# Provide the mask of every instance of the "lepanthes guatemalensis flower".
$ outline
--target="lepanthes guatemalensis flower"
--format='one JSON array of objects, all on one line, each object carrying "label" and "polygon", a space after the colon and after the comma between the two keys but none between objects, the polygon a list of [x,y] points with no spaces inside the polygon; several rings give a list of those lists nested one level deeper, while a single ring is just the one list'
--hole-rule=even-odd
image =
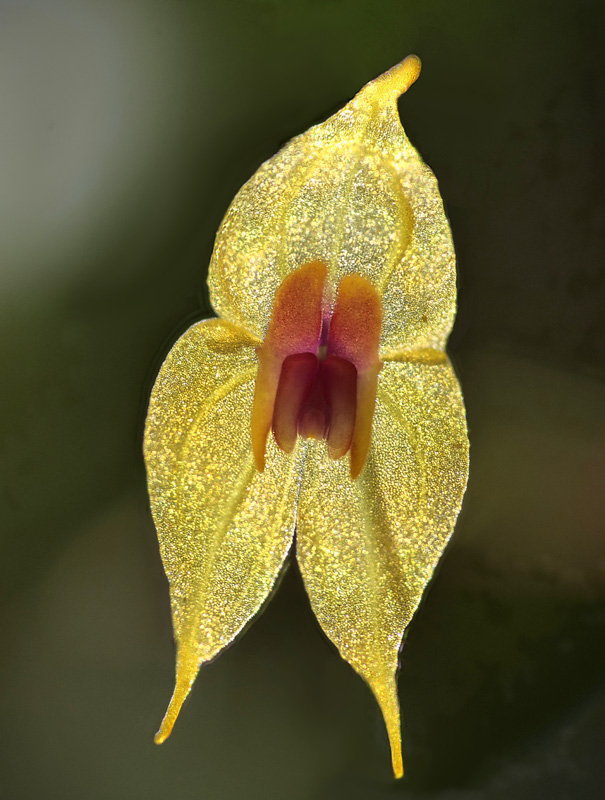
[{"label": "lepanthes guatemalensis flower", "polygon": [[420,61],[412,55],[359,92],[339,113],[293,140],[260,168],[236,195],[218,231],[208,274],[210,298],[218,317],[195,323],[176,343],[163,364],[152,392],[145,433],[145,454],[151,505],[170,589],[177,654],[175,691],[155,741],[166,740],[201,666],[226,647],[258,611],[273,586],[296,536],[296,556],[310,601],[320,625],[342,655],[369,684],[382,710],[388,731],[395,776],[403,775],[396,676],[402,638],[455,524],[467,481],[468,445],[462,396],[444,347],[455,315],[455,261],[450,232],[435,178],[406,137],[399,120],[397,99],[419,75]]}]

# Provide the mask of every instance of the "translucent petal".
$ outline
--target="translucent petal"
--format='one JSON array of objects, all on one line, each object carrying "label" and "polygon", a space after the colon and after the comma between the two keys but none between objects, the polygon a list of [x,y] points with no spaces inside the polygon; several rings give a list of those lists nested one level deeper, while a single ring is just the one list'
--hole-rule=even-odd
[{"label": "translucent petal", "polygon": [[352,101],[331,118],[291,141],[252,176],[234,199],[219,229],[208,277],[211,302],[218,313],[263,338],[271,315],[274,294],[287,273],[316,258],[328,264],[328,292],[332,300],[341,275],[355,272],[368,278],[383,296],[384,317],[381,353],[399,349],[443,348],[454,318],[455,302],[454,252],[449,228],[435,178],[406,137],[398,116],[397,98],[419,74],[419,59],[411,57],[362,89]]},{"label": "translucent petal", "polygon": [[272,588],[291,543],[295,521],[295,508],[302,457],[298,450],[288,457],[270,441],[266,467],[262,474],[256,470],[251,448],[250,418],[257,363],[253,338],[228,323],[214,319],[195,324],[177,341],[163,365],[153,388],[145,432],[145,452],[151,505],[170,588],[175,639],[177,643],[177,678],[174,696],[155,741],[162,742],[168,735],[201,664],[212,658],[231,641],[258,610]]},{"label": "translucent petal", "polygon": [[402,775],[399,711],[395,678],[403,633],[419,603],[422,593],[452,532],[460,508],[467,479],[468,449],[465,415],[458,382],[448,361],[435,365],[386,362],[379,377],[372,442],[366,467],[357,480],[350,480],[347,462],[330,460],[323,443],[310,443],[302,481],[297,524],[297,555],[312,607],[324,631],[346,659],[370,685],[381,707],[389,733],[395,776]]}]

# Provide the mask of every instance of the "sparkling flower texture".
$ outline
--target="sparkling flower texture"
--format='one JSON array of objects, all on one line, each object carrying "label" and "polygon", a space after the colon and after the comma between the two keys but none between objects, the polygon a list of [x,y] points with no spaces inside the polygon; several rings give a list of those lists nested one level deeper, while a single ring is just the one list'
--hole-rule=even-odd
[{"label": "sparkling flower texture", "polygon": [[403,774],[396,675],[403,636],[456,522],[465,489],[468,471],[468,446],[463,397],[444,348],[455,316],[455,259],[450,232],[435,178],[406,137],[398,117],[397,99],[420,74],[419,58],[412,56],[363,88],[339,113],[293,140],[260,168],[236,195],[218,231],[208,277],[211,302],[219,317],[195,323],[174,345],[161,369],[151,395],[144,442],[151,506],[170,588],[176,651],[176,687],[155,742],[166,740],[201,666],[227,646],[258,611],[273,587],[296,534],[296,556],[314,614],[344,659],[366,680],[380,705],[388,731],[395,777]]}]

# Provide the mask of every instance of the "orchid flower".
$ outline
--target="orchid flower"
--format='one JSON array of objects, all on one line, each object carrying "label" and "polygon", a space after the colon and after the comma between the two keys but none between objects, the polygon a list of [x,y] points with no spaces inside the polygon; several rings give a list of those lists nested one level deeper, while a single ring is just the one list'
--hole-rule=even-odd
[{"label": "orchid flower", "polygon": [[218,231],[208,276],[211,303],[218,316],[195,323],[174,345],[162,366],[151,395],[144,442],[151,506],[170,589],[176,647],[176,687],[155,742],[166,740],[202,664],[216,657],[257,613],[273,587],[296,535],[296,556],[313,611],[327,636],[372,689],[386,722],[395,777],[403,774],[396,675],[403,636],[454,526],[467,482],[468,446],[463,400],[444,347],[455,315],[455,259],[451,236],[435,178],[403,133],[396,101],[419,76],[420,59],[411,56],[363,88],[340,112],[290,142],[252,176],[235,197]]}]

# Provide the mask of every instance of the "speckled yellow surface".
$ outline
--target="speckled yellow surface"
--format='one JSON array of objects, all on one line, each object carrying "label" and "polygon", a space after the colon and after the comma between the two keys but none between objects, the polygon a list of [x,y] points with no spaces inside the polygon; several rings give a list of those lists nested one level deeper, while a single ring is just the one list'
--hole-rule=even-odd
[{"label": "speckled yellow surface", "polygon": [[[145,449],[151,504],[170,587],[177,652],[176,689],[156,741],[166,739],[201,665],[225,647],[259,609],[274,583],[296,530],[298,559],[311,603],[321,626],[346,660],[368,681],[382,708],[389,734],[395,776],[403,774],[396,680],[397,658],[403,635],[456,521],[467,481],[468,447],[464,409],[457,380],[443,350],[455,315],[455,262],[450,232],[435,178],[406,137],[399,120],[397,99],[419,75],[419,60],[412,56],[366,87],[336,115],[293,140],[256,172],[235,197],[219,230],[208,277],[212,305],[221,318],[195,324],[178,340],[162,367],[152,393],[145,434]],[[270,319],[275,292],[288,273],[317,258],[328,265],[327,296],[330,303],[342,275],[356,273],[369,279],[382,296],[381,371],[368,461],[357,481],[350,478],[347,460],[330,461],[324,442],[301,442],[288,457],[269,440],[265,472],[257,472],[251,450],[250,419],[257,363],[255,348],[262,342]]]}]

